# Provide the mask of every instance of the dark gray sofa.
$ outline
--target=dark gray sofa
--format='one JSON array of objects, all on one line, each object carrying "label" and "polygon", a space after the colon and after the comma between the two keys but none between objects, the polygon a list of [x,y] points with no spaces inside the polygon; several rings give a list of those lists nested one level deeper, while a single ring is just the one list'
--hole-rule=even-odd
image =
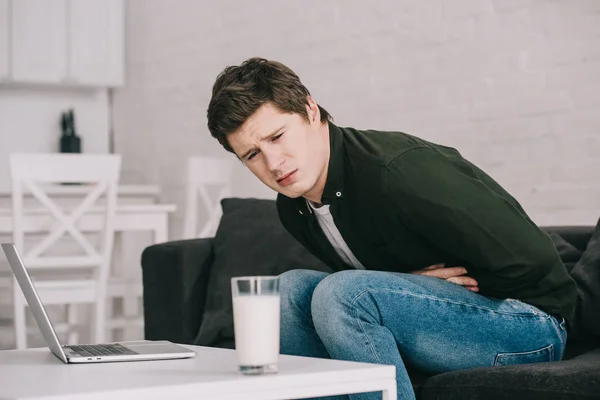
[{"label": "dark gray sofa", "polygon": [[[224,199],[222,203],[224,214],[215,238],[175,241],[151,246],[145,249],[142,255],[144,298],[145,338],[153,340],[165,339],[175,342],[229,348],[234,346],[229,280],[231,276],[248,275],[272,275],[296,268],[309,268],[328,271],[327,267],[302,248],[280,225],[273,201],[252,199]],[[563,361],[554,363],[479,368],[426,376],[416,371],[409,371],[418,399],[600,399],[600,337],[577,325],[569,336],[566,353]],[[545,227],[557,246],[560,255],[569,271],[581,269],[581,259],[594,232],[594,226]],[[581,319],[600,318],[595,307],[591,313],[589,308],[578,313]],[[595,271],[600,271],[599,264],[587,268]],[[600,274],[594,271],[593,278],[600,280]]]}]

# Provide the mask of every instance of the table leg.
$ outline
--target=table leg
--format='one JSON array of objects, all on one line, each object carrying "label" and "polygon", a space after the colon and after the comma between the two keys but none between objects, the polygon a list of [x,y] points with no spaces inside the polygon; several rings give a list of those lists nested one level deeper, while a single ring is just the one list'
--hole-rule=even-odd
[{"label": "table leg", "polygon": [[[125,272],[126,262],[126,258],[124,252],[123,236],[124,232],[115,231],[115,234],[113,246],[113,250],[110,275],[109,280],[109,284],[122,280]],[[118,320],[122,315],[123,311],[119,301],[115,301],[120,298],[117,296],[108,296],[108,304],[106,310],[107,319]],[[107,330],[107,340],[112,341],[121,340],[119,329],[109,322]],[[119,303],[120,308],[116,308]]]},{"label": "table leg", "polygon": [[135,324],[135,320],[140,317],[141,311],[138,306],[138,301],[141,291],[141,274],[139,263],[140,245],[140,232],[123,232],[124,253],[124,259],[126,264],[124,274],[124,281],[128,290],[122,298],[124,326],[122,328],[123,340],[135,340],[142,339],[138,332],[139,328]]},{"label": "table leg", "polygon": [[390,380],[388,385],[387,386],[383,391],[382,389],[382,400],[397,400],[397,386],[395,378],[394,380]]},{"label": "table leg", "polygon": [[168,241],[168,215],[164,214],[166,215],[157,216],[157,223],[155,224],[153,233],[154,235],[153,240],[154,238],[154,244],[164,243]]}]

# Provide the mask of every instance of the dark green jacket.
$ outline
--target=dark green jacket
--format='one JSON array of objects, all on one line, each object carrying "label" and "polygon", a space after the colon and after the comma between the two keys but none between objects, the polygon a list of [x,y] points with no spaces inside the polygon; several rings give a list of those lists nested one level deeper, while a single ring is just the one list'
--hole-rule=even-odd
[{"label": "dark green jacket", "polygon": [[[331,150],[328,175],[321,202],[328,204],[336,225],[352,252],[367,269],[400,272],[408,272],[441,263],[463,266],[479,284],[480,294],[496,298],[514,298],[533,305],[551,314],[563,316],[568,322],[572,320],[576,301],[576,286],[563,265],[549,236],[533,223],[516,200],[488,175],[465,159],[455,149],[435,144],[401,132],[365,131],[339,127],[329,123]],[[344,264],[321,230],[317,220],[303,198],[292,199],[280,194],[276,200],[279,216],[286,229],[311,252],[335,270],[352,269]]]}]

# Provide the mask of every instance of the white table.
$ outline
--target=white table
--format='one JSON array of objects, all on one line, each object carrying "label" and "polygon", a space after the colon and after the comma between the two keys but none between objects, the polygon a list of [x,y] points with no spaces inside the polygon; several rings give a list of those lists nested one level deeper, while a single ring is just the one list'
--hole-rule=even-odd
[{"label": "white table", "polygon": [[[117,188],[118,197],[145,197],[150,196],[157,197],[160,193],[160,187],[157,185],[122,184],[120,184]],[[52,196],[68,196],[85,194],[89,191],[84,186],[80,185],[53,185],[49,188],[45,189],[46,193]],[[0,198],[11,198],[11,190],[0,190]]]},{"label": "white table", "polygon": [[[168,237],[168,215],[176,210],[175,204],[161,204],[156,202],[159,191],[158,185],[119,185],[118,190],[118,197],[115,222],[115,228],[116,232],[137,231],[152,231],[154,244],[167,241]],[[55,220],[49,213],[47,209],[37,205],[29,206],[25,204],[26,217],[24,227],[24,231],[46,231]],[[79,204],[81,200],[80,196],[88,192],[89,188],[78,185],[53,185],[46,189],[47,194],[54,198],[63,198],[62,204],[68,204],[70,198],[75,198],[75,205]],[[10,234],[12,230],[12,212],[10,192],[0,190],[0,234]],[[100,207],[95,207],[97,215],[85,215],[77,224],[82,230],[89,229],[97,229],[102,211]]]},{"label": "white table", "polygon": [[[176,204],[158,204],[117,204],[115,212],[114,228],[116,232],[141,231],[152,231],[154,244],[168,241],[168,214],[176,210]],[[55,220],[46,208],[36,207],[38,208],[26,208],[23,229],[27,232],[44,232],[49,230]],[[102,218],[102,209],[98,207],[91,207],[90,212],[81,217],[77,222],[77,226],[82,230],[97,230]],[[0,234],[12,234],[12,210],[8,208],[0,208]]]},{"label": "white table", "polygon": [[[118,198],[114,227],[119,239],[115,241],[113,275],[109,285],[109,296],[115,298],[123,298],[123,317],[113,318],[108,322],[109,328],[123,328],[125,338],[134,338],[141,325],[141,311],[138,306],[138,298],[142,292],[141,283],[141,270],[139,266],[140,244],[144,245],[166,242],[169,238],[168,223],[170,214],[176,210],[176,204],[156,203],[160,191],[158,185],[119,185],[118,190]],[[48,210],[30,200],[30,206],[25,208],[26,213],[23,228],[25,232],[47,232],[53,225],[55,220]],[[78,185],[54,185],[47,189],[48,194],[60,200],[64,204],[79,204],[81,200],[80,196],[88,191],[86,187]],[[12,232],[12,212],[10,192],[0,190],[0,234],[4,241],[10,241]],[[77,227],[83,231],[97,230],[102,220],[102,206],[97,206],[77,221]],[[7,304],[11,302],[9,290],[0,290],[0,304]],[[150,243],[138,240],[135,232],[146,232],[151,233]],[[9,271],[2,259],[0,263],[0,272]],[[0,289],[8,283],[0,280]]]},{"label": "white table", "polygon": [[279,374],[256,376],[243,376],[236,371],[235,351],[231,350],[192,346],[186,346],[197,351],[197,357],[190,359],[178,360],[72,365],[65,365],[46,349],[12,350],[0,352],[0,399],[57,400],[112,400],[159,399],[182,400],[186,399],[253,400],[290,399],[378,391],[383,391],[383,400],[396,399],[395,367],[391,366],[291,356],[280,356]]}]

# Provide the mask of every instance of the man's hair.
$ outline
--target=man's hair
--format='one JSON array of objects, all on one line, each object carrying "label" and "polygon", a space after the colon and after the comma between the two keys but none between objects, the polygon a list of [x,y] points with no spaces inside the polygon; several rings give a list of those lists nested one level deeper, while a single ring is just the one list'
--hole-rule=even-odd
[{"label": "man's hair", "polygon": [[[271,103],[284,113],[296,113],[309,120],[306,108],[308,102],[307,98],[310,94],[308,90],[301,82],[298,76],[288,67],[281,63],[260,58],[250,58],[238,66],[228,66],[218,76],[213,86],[212,95],[207,112],[209,132],[228,151],[234,153],[227,139],[228,135],[236,131],[265,103]],[[319,105],[321,123],[333,120],[328,112]]]}]

